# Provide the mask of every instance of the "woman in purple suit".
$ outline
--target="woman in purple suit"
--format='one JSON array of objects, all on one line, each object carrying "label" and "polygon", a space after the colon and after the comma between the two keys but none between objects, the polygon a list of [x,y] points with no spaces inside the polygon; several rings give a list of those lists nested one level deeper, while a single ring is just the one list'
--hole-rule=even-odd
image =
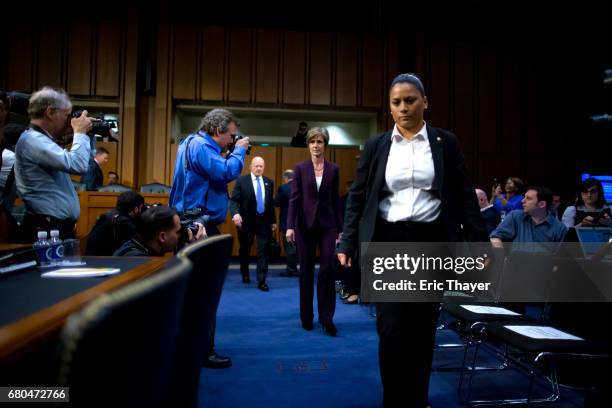
[{"label": "woman in purple suit", "polygon": [[317,242],[320,250],[320,266],[317,283],[318,316],[323,330],[326,334],[334,336],[338,333],[333,321],[335,306],[335,244],[342,227],[340,212],[339,183],[339,170],[338,166],[324,159],[325,150],[329,142],[329,134],[325,128],[314,127],[307,133],[307,145],[311,155],[310,159],[297,164],[295,168],[287,219],[287,229],[286,234],[287,242],[296,242],[300,267],[300,317],[304,330],[312,330],[313,324],[314,267]]}]

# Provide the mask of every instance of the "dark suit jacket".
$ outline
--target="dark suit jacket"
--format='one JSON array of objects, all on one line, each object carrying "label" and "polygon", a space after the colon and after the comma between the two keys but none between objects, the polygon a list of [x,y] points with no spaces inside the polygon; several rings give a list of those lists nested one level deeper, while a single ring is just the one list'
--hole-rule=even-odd
[{"label": "dark suit jacket", "polygon": [[285,231],[287,228],[287,216],[288,212],[289,202],[291,191],[291,182],[283,184],[279,187],[276,195],[274,199],[274,204],[276,207],[280,207],[280,219],[279,226],[281,230]]},{"label": "dark suit jacket", "polygon": [[88,170],[81,178],[80,182],[86,185],[86,191],[95,191],[103,185],[103,176],[102,169],[94,159],[90,159],[88,166]]},{"label": "dark suit jacket", "polygon": [[[256,196],[251,177],[251,172],[249,174],[242,176],[237,179],[231,195],[229,205],[232,216],[240,214],[245,223],[253,222],[257,215],[257,207]],[[271,224],[275,224],[275,214],[273,202],[273,181],[266,176],[262,176],[264,184],[265,193],[264,204],[264,217],[265,221]]]},{"label": "dark suit jacket", "polygon": [[[488,240],[477,200],[455,135],[445,130],[427,126],[427,130],[434,164],[435,175],[432,190],[441,200],[441,218],[447,229],[448,237],[451,242],[467,239],[471,241],[484,241]],[[388,131],[367,141],[360,159],[355,180],[348,197],[344,221],[344,229],[339,251],[352,257],[360,242],[370,242],[373,236],[377,218],[379,202],[385,197],[385,173],[391,145],[392,131]]]},{"label": "dark suit jacket", "polygon": [[335,229],[339,233],[342,229],[342,222],[340,214],[339,183],[339,169],[337,165],[328,161],[324,161],[324,172],[319,192],[317,189],[313,163],[310,159],[296,165],[293,180],[287,220],[287,229],[312,228],[316,219],[322,228]]}]

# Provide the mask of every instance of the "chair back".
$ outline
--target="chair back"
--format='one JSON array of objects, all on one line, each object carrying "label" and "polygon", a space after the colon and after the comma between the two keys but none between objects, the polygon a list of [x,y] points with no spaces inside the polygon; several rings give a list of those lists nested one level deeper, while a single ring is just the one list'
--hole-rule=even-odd
[{"label": "chair back", "polygon": [[132,188],[128,186],[121,184],[111,184],[100,187],[98,190],[100,192],[119,192],[119,193],[128,191],[132,191]]},{"label": "chair back", "polygon": [[228,268],[232,250],[233,240],[232,235],[226,234],[204,239],[186,247],[178,253],[176,257],[189,259],[194,265],[193,272],[190,277],[182,317],[176,353],[171,373],[170,398],[168,406],[179,407],[193,407],[197,406],[200,373],[203,360],[206,355],[214,324],[223,286]]},{"label": "chair back", "polygon": [[115,406],[120,400],[120,405],[134,407],[160,407],[167,394],[169,377],[186,289],[192,266],[187,259],[172,258],[168,265],[154,275],[130,284],[116,291],[102,295],[80,311],[71,316],[64,327],[61,339],[59,385],[70,387],[70,401],[75,406]]},{"label": "chair back", "polygon": [[171,190],[171,186],[166,185],[159,183],[149,183],[151,184],[146,184],[141,186],[140,192],[143,193],[166,194],[169,194]]}]

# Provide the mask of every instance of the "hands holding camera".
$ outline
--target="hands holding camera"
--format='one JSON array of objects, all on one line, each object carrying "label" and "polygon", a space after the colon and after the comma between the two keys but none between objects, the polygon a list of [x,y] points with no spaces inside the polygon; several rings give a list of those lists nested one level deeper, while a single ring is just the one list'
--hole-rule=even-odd
[{"label": "hands holding camera", "polygon": [[250,146],[249,136],[245,136],[236,140],[235,145],[236,146],[242,147],[246,150],[248,150]]},{"label": "hands holding camera", "polygon": [[71,125],[74,133],[85,134],[91,130],[94,122],[100,119],[92,118],[87,116],[88,111],[83,110],[80,116],[71,118]]}]

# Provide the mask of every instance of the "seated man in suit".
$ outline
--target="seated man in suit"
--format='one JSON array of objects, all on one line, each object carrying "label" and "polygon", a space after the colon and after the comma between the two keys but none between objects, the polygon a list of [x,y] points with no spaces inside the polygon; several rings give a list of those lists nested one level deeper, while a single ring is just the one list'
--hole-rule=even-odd
[{"label": "seated man in suit", "polygon": [[109,171],[107,177],[107,183],[108,185],[113,184],[118,184],[119,182],[119,177],[117,173],[113,171]]},{"label": "seated man in suit", "polygon": [[136,222],[137,230],[136,236],[124,243],[118,250],[113,253],[113,256],[163,256],[168,252],[175,252],[178,248],[180,242],[189,242],[203,237],[203,226],[199,223],[197,235],[194,237],[189,229],[184,230],[188,236],[181,238],[183,228],[176,210],[167,206],[159,205],[148,208],[139,215]]},{"label": "seated man in suit", "polygon": [[109,155],[109,151],[102,147],[96,149],[95,157],[89,161],[89,166],[87,171],[81,178],[80,182],[86,185],[86,191],[95,191],[103,185],[103,174],[101,165],[108,162]]},{"label": "seated man in suit", "polygon": [[499,224],[501,220],[500,216],[495,209],[493,204],[489,204],[488,198],[486,194],[483,190],[479,189],[475,189],[479,204],[480,208],[481,214],[485,223],[485,227],[489,235],[493,230],[495,230]]},{"label": "seated man in suit", "polygon": [[240,265],[243,282],[250,283],[249,270],[249,256],[254,236],[257,237],[258,256],[257,271],[258,288],[263,291],[269,291],[266,281],[269,253],[269,245],[272,231],[276,231],[275,215],[273,201],[273,181],[267,177],[263,176],[265,165],[263,158],[255,157],[251,160],[250,174],[237,178],[230,200],[230,209],[232,216],[232,220],[238,229]]},{"label": "seated man in suit", "polygon": [[87,240],[86,255],[97,256],[111,256],[121,245],[135,236],[136,232],[135,218],[140,214],[143,209],[144,203],[144,198],[138,193],[131,191],[121,193],[118,197],[116,208],[98,217],[96,223],[89,234]]}]

